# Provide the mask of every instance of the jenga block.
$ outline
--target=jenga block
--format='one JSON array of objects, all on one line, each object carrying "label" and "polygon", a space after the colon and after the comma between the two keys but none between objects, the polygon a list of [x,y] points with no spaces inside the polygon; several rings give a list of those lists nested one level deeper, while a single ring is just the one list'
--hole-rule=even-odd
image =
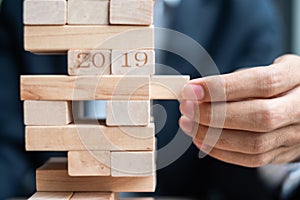
[{"label": "jenga block", "polygon": [[111,72],[111,51],[107,50],[69,50],[68,53],[68,74],[71,75],[109,75]]},{"label": "jenga block", "polygon": [[114,192],[152,192],[155,190],[156,182],[156,176],[140,177],[104,177],[106,176],[98,177],[72,177],[68,175],[67,168],[67,161],[54,161],[49,160],[52,162],[48,162],[37,170],[36,175],[37,191],[55,191],[59,192],[62,191],[66,192],[70,191],[75,192],[105,192],[109,191]]},{"label": "jenga block", "polygon": [[26,150],[31,151],[107,151],[120,151],[133,150],[137,151],[142,150],[153,150],[155,147],[155,136],[154,123],[146,127],[108,127],[101,125],[84,123],[75,125],[59,126],[26,126]]},{"label": "jenga block", "polygon": [[189,76],[173,76],[169,75],[171,76],[152,76],[151,79],[151,99],[156,99],[160,100],[167,99],[175,99],[179,100],[182,98],[181,94],[185,85],[188,84],[189,80]]},{"label": "jenga block", "polygon": [[112,50],[112,74],[119,75],[154,75],[155,71],[155,55],[153,50],[135,50],[131,51],[119,50]]},{"label": "jenga block", "polygon": [[150,101],[107,101],[106,116],[106,124],[109,126],[145,126],[149,124],[150,122]]},{"label": "jenga block", "polygon": [[24,11],[23,16],[24,24],[29,25],[62,25],[66,24],[67,14],[67,4],[65,0],[25,0],[24,3]]},{"label": "jenga block", "polygon": [[31,196],[28,200],[70,200],[72,198],[73,194],[72,192],[36,192],[35,194]]},{"label": "jenga block", "polygon": [[115,75],[113,76],[109,75],[97,76],[75,76],[53,75],[46,75],[34,76],[31,75],[27,76],[21,76],[21,100],[63,100],[67,101],[94,100],[108,100],[112,99],[117,100],[149,100],[150,96],[150,80],[149,76],[119,76]]},{"label": "jenga block", "polygon": [[112,26],[96,25],[90,26],[68,25],[66,26],[25,26],[24,31],[24,44],[25,50],[37,53],[65,53],[71,49],[118,49],[122,50],[145,49],[154,49],[154,30],[152,26],[138,27],[140,26]]},{"label": "jenga block", "polygon": [[71,176],[110,176],[111,172],[110,167],[111,154],[110,151],[71,151],[69,152],[68,153],[68,174]]},{"label": "jenga block", "polygon": [[72,111],[71,102],[63,101],[24,101],[24,121],[25,125],[43,125],[47,126],[58,125],[65,125],[71,123],[73,119],[72,115]]},{"label": "jenga block", "polygon": [[111,155],[111,173],[113,177],[127,177],[152,176],[154,175],[156,170],[155,157],[154,152],[112,152]]},{"label": "jenga block", "polygon": [[148,25],[152,24],[153,20],[153,0],[125,0],[127,1],[121,0],[111,0],[110,3],[110,23],[113,24],[125,24],[144,25]]},{"label": "jenga block", "polygon": [[93,24],[100,25],[104,25],[109,24],[109,1],[107,0],[68,0],[68,24],[78,24],[95,25]]},{"label": "jenga block", "polygon": [[118,200],[118,196],[117,193],[107,192],[76,192],[71,199],[72,200]]}]

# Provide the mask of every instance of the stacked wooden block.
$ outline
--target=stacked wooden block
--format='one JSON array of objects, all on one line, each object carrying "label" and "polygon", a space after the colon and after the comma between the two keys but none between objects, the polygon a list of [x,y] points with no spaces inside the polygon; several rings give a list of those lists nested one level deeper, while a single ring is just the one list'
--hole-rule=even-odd
[{"label": "stacked wooden block", "polygon": [[[150,122],[150,104],[152,99],[179,99],[183,87],[190,77],[172,76],[154,76],[155,66],[153,17],[153,0],[24,0],[24,22],[25,26],[24,35],[25,49],[34,53],[48,53],[52,54],[63,53],[68,53],[68,75],[51,75],[21,76],[21,98],[24,102],[24,120],[26,127],[26,151],[68,151],[68,158],[52,158],[36,171],[37,193],[30,199],[117,199],[117,192],[154,192],[156,183],[155,154],[155,129],[154,124]],[[105,122],[91,121],[82,121],[73,118],[74,110],[72,106],[74,101],[107,100],[106,117]]]}]

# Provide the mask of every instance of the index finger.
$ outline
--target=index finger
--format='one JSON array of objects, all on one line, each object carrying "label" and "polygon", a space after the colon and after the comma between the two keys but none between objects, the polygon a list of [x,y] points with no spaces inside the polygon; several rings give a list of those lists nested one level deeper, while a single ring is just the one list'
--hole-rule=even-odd
[{"label": "index finger", "polygon": [[184,89],[183,94],[183,99],[196,100],[203,102],[233,101],[235,100],[249,98],[270,98],[295,88],[300,83],[300,66],[300,58],[296,56],[292,56],[292,58],[284,59],[281,61],[266,67],[257,67],[223,75],[206,77],[192,80]]}]

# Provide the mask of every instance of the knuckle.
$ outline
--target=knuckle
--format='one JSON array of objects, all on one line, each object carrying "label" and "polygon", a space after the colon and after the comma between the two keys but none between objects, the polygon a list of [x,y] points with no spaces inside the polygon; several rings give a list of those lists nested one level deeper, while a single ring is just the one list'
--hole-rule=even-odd
[{"label": "knuckle", "polygon": [[255,155],[252,160],[252,167],[260,167],[264,166],[268,164],[268,160],[266,155],[264,154],[258,154],[260,155]]},{"label": "knuckle", "polygon": [[271,97],[277,94],[278,92],[278,91],[282,85],[282,74],[281,76],[279,70],[269,67],[267,67],[262,70],[261,71],[259,75],[260,93],[261,93],[263,97]]},{"label": "knuckle", "polygon": [[259,135],[255,136],[251,142],[250,147],[251,154],[252,153],[257,154],[265,152],[266,146],[267,144],[264,137],[262,135]]},{"label": "knuckle", "polygon": [[260,107],[255,114],[254,125],[260,130],[264,132],[269,132],[275,129],[276,127],[275,112],[273,108],[272,110],[272,106],[271,106],[267,103],[262,103]]}]

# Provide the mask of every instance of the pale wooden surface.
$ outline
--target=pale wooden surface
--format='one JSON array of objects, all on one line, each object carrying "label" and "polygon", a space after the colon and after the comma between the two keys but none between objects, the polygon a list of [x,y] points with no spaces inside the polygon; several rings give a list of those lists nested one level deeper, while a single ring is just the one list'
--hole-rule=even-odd
[{"label": "pale wooden surface", "polygon": [[71,123],[73,121],[72,112],[71,102],[63,101],[24,101],[24,121],[25,125],[43,125],[47,126],[64,125]]},{"label": "pale wooden surface", "polygon": [[140,26],[110,26],[101,25],[87,26],[70,25],[66,26],[25,26],[24,31],[24,46],[25,50],[37,53],[57,53],[66,52],[71,49],[123,49],[127,50],[140,49],[154,49],[154,30],[152,26],[138,27]]},{"label": "pale wooden surface", "polygon": [[109,151],[69,151],[68,154],[68,174],[71,176],[110,176],[111,174],[111,152]]},{"label": "pale wooden surface", "polygon": [[109,1],[107,0],[68,0],[68,24],[76,24],[81,25],[79,24],[94,25],[104,25],[109,24]]},{"label": "pale wooden surface", "polygon": [[64,161],[48,162],[37,170],[36,175],[37,191],[62,191],[66,192],[70,191],[77,192],[91,192],[95,191],[102,192],[100,191],[123,192],[154,192],[156,185],[156,176],[142,177],[103,177],[72,177],[68,175],[67,168],[67,164],[66,160]]},{"label": "pale wooden surface", "polygon": [[107,127],[102,125],[98,125],[86,123],[87,124],[82,124],[62,126],[27,126],[25,131],[26,137],[26,150],[31,151],[79,151],[83,150],[104,151],[109,151],[116,150],[114,151],[137,150],[153,150],[155,147],[155,136],[154,123],[146,127]]},{"label": "pale wooden surface", "polygon": [[112,57],[111,68],[112,74],[117,75],[127,75],[154,75],[155,73],[155,54],[153,50],[135,50],[131,51],[119,50],[112,50]]},{"label": "pale wooden surface", "polygon": [[[189,76],[152,76],[150,79],[149,76],[121,76],[116,75],[90,76],[71,77],[67,76],[48,76],[21,76],[21,100],[65,100],[69,101],[76,100],[128,100],[130,95],[130,100],[148,100],[150,98],[154,100],[164,99],[175,100],[181,99],[181,94],[184,87],[189,81]],[[150,87],[151,89],[151,95],[150,92]]]},{"label": "pale wooden surface", "polygon": [[111,0],[110,3],[110,23],[113,24],[124,24],[145,25],[149,25],[153,23],[153,10],[154,4],[153,0],[125,0],[127,1],[121,0]]},{"label": "pale wooden surface", "polygon": [[175,76],[170,75],[166,76],[155,76],[151,77],[151,99],[156,99],[160,100],[167,99],[175,99],[179,100],[182,98],[181,94],[185,85],[189,82],[190,78],[189,76]]},{"label": "pale wooden surface", "polygon": [[150,101],[107,101],[106,114],[106,124],[109,126],[147,126],[150,122]]},{"label": "pale wooden surface", "polygon": [[75,192],[71,199],[72,200],[118,200],[118,197],[116,193],[108,192],[77,192],[76,194]]},{"label": "pale wooden surface", "polygon": [[23,17],[24,24],[31,25],[62,25],[66,24],[67,14],[67,2],[64,0],[25,0],[23,8],[24,8]]},{"label": "pale wooden surface", "polygon": [[150,97],[150,88],[149,84],[150,78],[147,76],[119,76],[115,75],[91,76],[75,76],[53,75],[31,75],[27,76],[21,76],[21,100],[66,100],[70,101],[83,100],[107,100],[111,99],[120,100],[120,99],[125,100],[129,99],[136,100],[148,100]]},{"label": "pale wooden surface", "polygon": [[155,153],[153,152],[112,152],[111,155],[111,173],[113,177],[139,177],[152,176],[154,175],[156,171],[155,164]]},{"label": "pale wooden surface", "polygon": [[73,194],[72,192],[37,192],[28,199],[30,200],[70,200],[72,198]]},{"label": "pale wooden surface", "polygon": [[[118,200],[116,199],[123,200],[154,200],[154,198],[148,197],[143,197],[137,198],[139,197],[131,198],[119,198],[117,197],[117,193],[105,192],[78,192],[74,193],[68,192],[37,192],[28,200]],[[11,199],[7,199],[10,200],[26,200],[26,198],[13,198]],[[63,195],[66,194],[66,196]]]},{"label": "pale wooden surface", "polygon": [[71,75],[110,75],[111,73],[111,51],[109,50],[69,50],[68,53],[68,74]]}]

